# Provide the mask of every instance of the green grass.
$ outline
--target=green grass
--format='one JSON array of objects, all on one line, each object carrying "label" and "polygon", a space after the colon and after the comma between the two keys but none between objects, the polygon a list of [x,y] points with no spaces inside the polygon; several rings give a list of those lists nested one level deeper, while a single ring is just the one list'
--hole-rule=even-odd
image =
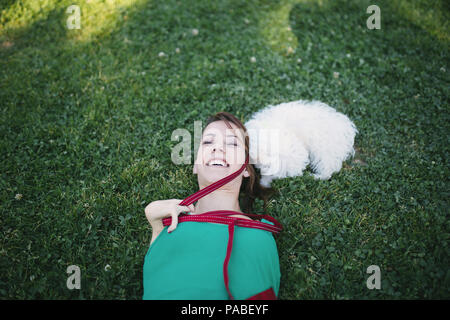
[{"label": "green grass", "polygon": [[[167,1],[161,2],[141,0],[77,1],[82,10],[81,30],[67,30],[65,10],[73,1],[8,0],[0,4],[0,212],[0,299],[140,299],[142,295],[142,267],[152,231],[144,216],[144,206],[155,199],[184,198],[198,189],[191,165],[176,165],[171,162],[172,131],[182,127],[194,134],[194,123],[220,110],[230,111],[246,121],[252,113],[270,104],[302,99],[322,100],[349,116],[358,128],[355,158],[346,162],[340,172],[327,181],[317,181],[308,175],[276,181],[273,186],[280,191],[268,206],[268,213],[278,219],[286,229],[277,238],[282,275],[279,299],[450,299],[449,242],[449,45],[449,7],[446,1],[376,1],[381,10],[381,30],[366,29],[368,1]],[[66,268],[73,263],[81,268],[81,290],[68,291]],[[367,290],[367,266],[381,266],[381,290]],[[262,202],[257,202],[257,211],[262,213]],[[193,28],[200,30],[196,37],[190,32]]]}]

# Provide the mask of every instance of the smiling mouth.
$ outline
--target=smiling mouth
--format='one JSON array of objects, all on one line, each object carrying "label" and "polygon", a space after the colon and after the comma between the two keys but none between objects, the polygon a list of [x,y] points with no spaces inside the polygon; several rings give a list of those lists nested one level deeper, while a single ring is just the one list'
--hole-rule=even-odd
[{"label": "smiling mouth", "polygon": [[206,166],[214,168],[227,168],[230,166],[225,161],[217,159],[212,159],[214,160],[210,160],[207,164],[206,162]]}]

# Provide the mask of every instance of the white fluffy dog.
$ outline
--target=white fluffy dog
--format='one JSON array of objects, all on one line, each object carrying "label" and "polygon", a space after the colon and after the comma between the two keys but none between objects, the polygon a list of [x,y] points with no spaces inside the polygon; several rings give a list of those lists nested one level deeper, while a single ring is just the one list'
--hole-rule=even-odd
[{"label": "white fluffy dog", "polygon": [[309,163],[316,179],[329,179],[331,175],[341,169],[343,161],[354,155],[353,145],[355,136],[358,131],[352,121],[346,116],[324,103],[317,101],[304,101],[300,100],[267,107],[255,113],[245,125],[249,133],[250,145],[250,163],[260,170],[262,176],[261,181],[262,186],[269,187],[273,179],[300,176]]}]

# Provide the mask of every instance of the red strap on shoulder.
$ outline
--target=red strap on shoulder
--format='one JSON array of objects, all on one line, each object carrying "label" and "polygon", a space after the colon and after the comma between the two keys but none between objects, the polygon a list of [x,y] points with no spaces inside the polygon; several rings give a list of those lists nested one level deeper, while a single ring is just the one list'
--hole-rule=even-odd
[{"label": "red strap on shoulder", "polygon": [[[275,219],[267,215],[248,214],[227,210],[218,210],[194,215],[189,215],[182,213],[178,216],[178,223],[189,221],[200,222],[207,222],[227,224],[229,235],[226,255],[223,266],[224,282],[230,299],[234,299],[230,291],[229,286],[228,265],[232,250],[234,234],[234,226],[236,226],[259,229],[275,233],[279,233],[282,229],[282,225]],[[193,194],[182,201],[179,205],[188,206],[202,197],[217,189],[232,180],[242,172],[248,163],[249,158],[247,157],[245,163],[239,170]],[[236,217],[228,217],[231,215],[237,215],[235,214],[258,218],[263,218],[273,223],[273,225],[259,221],[250,220]],[[263,292],[250,298],[261,299],[272,297],[270,292]],[[164,226],[170,225],[173,217],[163,218],[162,221]]]},{"label": "red strap on shoulder", "polygon": [[[275,219],[267,215],[247,214],[234,211],[226,210],[219,210],[215,211],[212,211],[200,214],[188,215],[183,213],[178,216],[178,223],[189,221],[200,222],[208,222],[226,224],[230,224],[232,223],[238,226],[259,229],[267,231],[274,233],[278,233],[282,231],[282,225]],[[236,217],[228,217],[231,215],[238,215],[252,216],[258,218],[263,218],[275,224],[273,225],[259,221],[250,220],[242,218]],[[163,219],[162,220],[164,226],[170,225],[172,221],[172,217],[168,217]]]},{"label": "red strap on shoulder", "polygon": [[[226,216],[242,213],[231,211],[227,211],[213,211],[196,215],[181,215],[177,218],[179,223],[188,221],[203,222],[208,222],[219,223],[228,225],[228,231],[229,235],[228,240],[226,256],[224,261],[223,268],[224,281],[226,289],[231,300],[235,300],[234,299],[229,288],[228,264],[231,256],[234,234],[234,226],[246,227],[264,230],[274,233],[279,233],[282,229],[281,224],[275,219],[267,215],[258,215],[244,214],[248,216],[248,215],[260,217],[264,217],[268,220],[276,224],[272,225],[258,221],[254,221],[236,217],[228,217]],[[172,218],[163,218],[163,225],[167,226],[171,224]],[[270,296],[266,296],[267,293],[262,296],[254,299],[269,299]]]}]

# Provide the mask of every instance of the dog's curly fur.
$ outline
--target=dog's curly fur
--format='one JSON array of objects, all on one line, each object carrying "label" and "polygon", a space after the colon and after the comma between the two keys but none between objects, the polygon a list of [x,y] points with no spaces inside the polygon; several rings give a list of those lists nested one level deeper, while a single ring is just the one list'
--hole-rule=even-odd
[{"label": "dog's curly fur", "polygon": [[309,163],[316,179],[329,179],[333,174],[341,169],[343,162],[356,153],[353,148],[355,136],[358,132],[353,122],[345,115],[324,103],[317,101],[308,101],[300,100],[281,104],[274,106],[269,106],[255,113],[245,125],[249,133],[250,145],[250,162],[261,171],[261,182],[263,186],[269,187],[273,179],[300,176]]}]

